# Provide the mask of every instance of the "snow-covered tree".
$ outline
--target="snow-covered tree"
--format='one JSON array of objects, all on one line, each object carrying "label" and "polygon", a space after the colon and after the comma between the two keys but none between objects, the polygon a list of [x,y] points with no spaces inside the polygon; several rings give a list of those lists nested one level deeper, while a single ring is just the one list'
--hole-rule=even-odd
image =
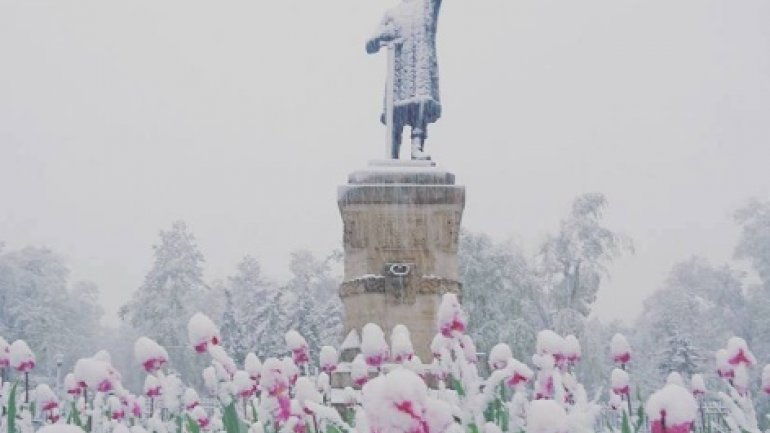
[{"label": "snow-covered tree", "polygon": [[558,332],[580,334],[583,322],[590,312],[598,291],[602,279],[608,275],[607,266],[625,250],[631,250],[631,244],[628,239],[602,225],[603,212],[608,204],[603,194],[593,193],[580,196],[573,202],[571,212],[561,223],[557,234],[549,237],[541,246],[538,257],[538,273],[541,279],[540,290],[536,295],[540,300],[535,304],[540,307],[540,314],[544,327],[553,328]]},{"label": "snow-covered tree", "polygon": [[687,377],[699,372],[701,364],[705,359],[691,342],[689,338],[673,329],[666,342],[664,349],[660,355],[660,360],[658,364],[658,369],[663,378],[672,372],[677,372]]},{"label": "snow-covered tree", "polygon": [[192,235],[183,221],[175,221],[169,230],[160,231],[160,243],[153,246],[155,259],[152,267],[145,277],[144,282],[133,295],[132,300],[121,308],[121,317],[129,322],[140,334],[148,336],[170,350],[170,354],[174,361],[174,365],[183,370],[192,369],[194,364],[193,357],[188,348],[186,324],[190,317],[199,310],[207,311],[202,304],[208,290],[203,280],[202,263],[204,259]]},{"label": "snow-covered tree", "polygon": [[275,285],[264,279],[258,261],[247,254],[238,265],[235,274],[229,278],[221,290],[226,300],[222,321],[223,343],[238,362],[242,362],[248,352],[254,352],[262,357],[276,356],[286,351],[283,335],[288,325],[287,311],[282,300],[282,294]]},{"label": "snow-covered tree", "polygon": [[323,260],[318,259],[311,253],[307,251],[298,251],[291,254],[290,270],[293,276],[282,290],[282,304],[290,314],[290,328],[295,329],[307,340],[310,350],[312,359],[316,359],[319,350],[322,345],[337,345],[342,328],[342,304],[338,294],[339,281],[332,276],[330,268],[331,262],[338,259],[338,255],[333,255]]},{"label": "snow-covered tree", "polygon": [[534,348],[537,329],[532,319],[536,317],[532,304],[535,279],[527,259],[517,246],[511,242],[496,243],[488,235],[476,234],[463,230],[460,236],[460,246],[458,256],[460,279],[463,283],[463,304],[469,316],[469,331],[477,344],[477,349],[487,353],[498,342],[508,343],[515,355],[522,357],[532,352]]},{"label": "snow-covered tree", "polygon": [[687,338],[689,345],[698,349],[698,355],[704,359],[713,359],[713,350],[719,347],[732,335],[746,336],[750,328],[750,319],[746,313],[746,296],[740,273],[726,266],[718,267],[699,257],[694,257],[673,267],[663,286],[644,301],[644,310],[636,323],[636,344],[639,352],[652,355],[639,358],[635,366],[647,390],[654,389],[664,380],[661,365],[670,363],[667,352],[676,343],[677,335]]},{"label": "snow-covered tree", "polygon": [[60,353],[66,355],[65,362],[70,362],[76,357],[83,355],[92,348],[93,337],[98,333],[102,310],[98,303],[98,290],[95,284],[88,282],[69,283],[69,270],[63,260],[50,249],[28,247],[21,250],[0,254],[0,335],[9,340],[25,339],[31,347],[35,347],[38,364],[35,374],[50,375],[55,374],[55,356]]},{"label": "snow-covered tree", "polygon": [[765,287],[770,291],[770,202],[753,200],[736,212],[735,217],[742,229],[741,237],[735,251],[736,258],[748,260],[759,275]]}]

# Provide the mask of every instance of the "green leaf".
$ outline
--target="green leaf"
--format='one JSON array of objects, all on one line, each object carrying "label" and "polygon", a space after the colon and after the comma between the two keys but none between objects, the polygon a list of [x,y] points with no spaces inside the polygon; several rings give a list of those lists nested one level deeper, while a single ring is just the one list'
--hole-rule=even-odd
[{"label": "green leaf", "polygon": [[186,415],[188,432],[193,433],[200,433],[200,428],[199,424],[188,415]]},{"label": "green leaf", "polygon": [[632,433],[632,432],[628,415],[624,410],[623,412],[621,430],[622,433]]},{"label": "green leaf", "polygon": [[452,376],[450,379],[450,388],[456,391],[460,397],[464,397],[466,395],[463,387],[460,381],[454,377]]},{"label": "green leaf", "polygon": [[16,396],[18,384],[18,381],[14,383],[11,389],[8,402],[7,415],[7,420],[6,424],[8,433],[16,433],[16,415],[17,411],[16,400]]},{"label": "green leaf", "polygon": [[71,418],[72,422],[79,427],[83,427],[79,412],[77,408],[77,404],[74,400],[71,404],[72,408],[68,419],[68,424],[70,420],[69,418]]},{"label": "green leaf", "polygon": [[328,424],[326,428],[326,433],[343,433],[337,427],[331,424]]},{"label": "green leaf", "polygon": [[479,433],[479,431],[478,426],[474,423],[472,423],[468,425],[468,432],[471,433]]},{"label": "green leaf", "polygon": [[258,420],[258,414],[253,400],[249,402],[251,407],[254,422],[255,424]]},{"label": "green leaf", "polygon": [[228,405],[224,407],[223,417],[222,418],[225,429],[227,433],[247,433],[248,428],[244,422],[239,418],[235,404],[235,400]]}]

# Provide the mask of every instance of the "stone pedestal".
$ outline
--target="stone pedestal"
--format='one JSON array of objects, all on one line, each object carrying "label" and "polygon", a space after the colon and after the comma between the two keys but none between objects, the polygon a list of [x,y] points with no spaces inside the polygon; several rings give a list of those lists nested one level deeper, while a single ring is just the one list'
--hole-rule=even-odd
[{"label": "stone pedestal", "polygon": [[404,324],[409,328],[416,353],[426,362],[431,360],[429,345],[436,331],[436,315],[441,295],[447,292],[460,293],[461,285],[458,279],[457,253],[460,225],[465,199],[465,187],[455,185],[454,175],[437,167],[430,161],[410,161],[387,160],[371,162],[368,168],[349,174],[348,184],[339,188],[338,201],[344,225],[345,280],[340,287],[340,294],[345,307],[345,332],[355,329],[359,331],[368,322],[377,323],[388,335],[395,324]]}]

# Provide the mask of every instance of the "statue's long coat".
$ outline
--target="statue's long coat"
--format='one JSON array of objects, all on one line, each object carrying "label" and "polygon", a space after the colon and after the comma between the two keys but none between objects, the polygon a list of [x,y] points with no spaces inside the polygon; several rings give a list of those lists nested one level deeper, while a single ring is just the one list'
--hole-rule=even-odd
[{"label": "statue's long coat", "polygon": [[419,110],[423,110],[423,123],[434,123],[441,115],[441,106],[439,92],[439,77],[436,50],[436,35],[438,15],[442,0],[406,0],[387,12],[374,37],[395,37],[402,42],[396,48],[394,79],[394,117],[397,126],[409,125],[415,127]]}]

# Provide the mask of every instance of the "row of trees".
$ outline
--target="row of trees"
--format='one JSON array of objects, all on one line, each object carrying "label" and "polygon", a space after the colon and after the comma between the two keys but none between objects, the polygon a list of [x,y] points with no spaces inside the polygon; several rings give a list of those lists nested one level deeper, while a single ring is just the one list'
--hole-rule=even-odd
[{"label": "row of trees", "polygon": [[[604,387],[610,370],[607,342],[615,332],[622,331],[644,357],[637,357],[633,367],[644,388],[653,389],[670,370],[690,373],[709,366],[714,354],[708,350],[722,345],[731,334],[744,337],[759,357],[770,360],[770,342],[762,338],[770,332],[770,203],[753,202],[735,215],[743,231],[736,249],[736,258],[748,261],[759,277],[753,280],[729,265],[713,265],[696,256],[674,266],[664,284],[645,301],[644,311],[631,328],[620,323],[603,323],[589,316],[602,280],[608,276],[608,267],[619,255],[633,251],[629,239],[603,225],[602,217],[608,201],[598,193],[578,197],[556,233],[547,237],[531,255],[511,241],[497,242],[483,234],[461,233],[460,268],[471,331],[480,351],[487,352],[495,342],[507,342],[519,358],[533,352],[537,330],[549,328],[561,333],[578,335],[584,347],[580,373],[590,389]],[[65,365],[99,347],[110,347],[116,365],[127,375],[126,382],[140,387],[140,376],[132,377],[131,343],[138,335],[147,335],[167,347],[176,367],[193,380],[201,367],[186,346],[186,321],[196,310],[205,312],[221,324],[225,346],[240,362],[250,350],[264,357],[284,353],[283,332],[295,328],[307,338],[314,356],[321,345],[338,343],[343,314],[337,291],[339,280],[332,271],[339,262],[339,253],[321,259],[305,251],[293,253],[290,262],[291,278],[278,284],[265,276],[256,258],[245,256],[228,279],[208,283],[204,277],[204,256],[184,222],[177,222],[160,232],[160,242],[153,247],[155,260],[144,281],[120,312],[124,325],[116,330],[98,326],[102,315],[94,283],[69,281],[68,269],[60,257],[47,249],[33,248],[5,252],[0,247],[0,334],[9,339],[24,338],[37,350],[43,373],[53,375],[55,353],[66,354]]]}]

